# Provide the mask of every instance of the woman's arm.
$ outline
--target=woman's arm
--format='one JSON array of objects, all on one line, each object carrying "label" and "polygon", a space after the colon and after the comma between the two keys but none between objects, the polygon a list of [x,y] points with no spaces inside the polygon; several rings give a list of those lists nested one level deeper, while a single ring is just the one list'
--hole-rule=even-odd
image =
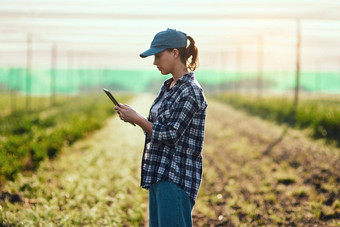
[{"label": "woman's arm", "polygon": [[[195,96],[190,93],[182,92],[182,96],[177,103],[172,104],[173,109],[170,113],[164,116],[160,114],[158,121],[154,122],[152,129],[152,140],[158,142],[163,143],[169,146],[175,146],[178,141],[191,123],[195,115],[199,111],[200,107],[197,101]],[[166,117],[166,119],[162,118]]]},{"label": "woman's arm", "polygon": [[152,135],[152,131],[153,123],[150,122],[144,117],[138,113],[131,107],[128,105],[122,104],[121,103],[119,108],[119,106],[115,106],[115,110],[117,111],[120,118],[122,120],[125,122],[131,122],[136,124],[139,126],[146,132],[150,135]]}]

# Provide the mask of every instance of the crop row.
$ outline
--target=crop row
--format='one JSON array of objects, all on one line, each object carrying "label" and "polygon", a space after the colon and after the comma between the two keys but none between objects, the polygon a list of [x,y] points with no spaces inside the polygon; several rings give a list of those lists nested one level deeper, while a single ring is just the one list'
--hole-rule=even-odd
[{"label": "crop row", "polygon": [[307,136],[304,130],[289,129],[285,131],[285,125],[279,125],[249,115],[227,105],[222,104],[210,99],[207,118],[203,170],[203,178],[197,203],[194,210],[194,218],[196,226],[308,226],[312,225],[325,226],[340,226],[340,190],[339,186],[340,180],[340,149],[328,144],[321,143]]},{"label": "crop row", "polygon": [[[114,113],[112,103],[103,95],[87,95],[80,97],[75,97],[63,103],[50,108],[41,109],[41,111],[34,111],[26,113],[19,112],[0,118],[0,184],[6,180],[13,180],[18,172],[25,170],[33,170],[37,168],[40,162],[46,158],[54,158],[62,148],[63,146],[71,144],[88,133],[101,127],[104,123],[106,119]],[[121,101],[126,101],[128,96],[119,97]]]},{"label": "crop row", "polygon": [[313,137],[318,138],[325,138],[329,141],[336,141],[339,146],[340,144],[340,100],[333,98],[312,98],[304,97],[299,100],[299,102],[295,117],[294,119],[293,102],[293,98],[273,96],[273,97],[260,98],[248,95],[241,95],[226,93],[225,93],[214,96],[219,100],[235,107],[243,110],[251,114],[257,115],[263,118],[275,121],[281,123],[286,123],[299,128],[311,128],[313,133]]},{"label": "crop row", "polygon": [[[14,113],[18,114],[22,113],[42,111],[45,109],[51,108],[51,97],[47,96],[32,96],[28,97],[25,95],[15,92],[0,92],[0,117],[5,117],[9,115]],[[55,102],[54,106],[59,105],[72,100],[73,96],[61,95],[55,95]],[[27,105],[27,101],[30,103]]]}]

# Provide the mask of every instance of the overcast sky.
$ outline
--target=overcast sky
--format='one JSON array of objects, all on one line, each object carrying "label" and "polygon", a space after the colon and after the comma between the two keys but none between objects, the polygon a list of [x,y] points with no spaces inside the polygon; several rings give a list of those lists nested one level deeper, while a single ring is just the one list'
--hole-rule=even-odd
[{"label": "overcast sky", "polygon": [[296,64],[297,21],[299,17],[302,38],[301,57],[303,70],[340,70],[340,0],[334,0],[298,0],[275,1],[271,0],[211,0],[207,1],[179,0],[164,1],[144,0],[36,0],[0,0],[0,66],[25,66],[27,61],[28,37],[32,37],[32,67],[50,67],[52,47],[56,46],[58,67],[104,67],[134,69],[152,69],[153,58],[141,59],[139,54],[148,48],[154,35],[158,32],[171,27],[185,32],[196,40],[200,53],[201,69],[252,70],[258,69],[258,52],[263,51],[263,65],[265,70],[293,70]]}]

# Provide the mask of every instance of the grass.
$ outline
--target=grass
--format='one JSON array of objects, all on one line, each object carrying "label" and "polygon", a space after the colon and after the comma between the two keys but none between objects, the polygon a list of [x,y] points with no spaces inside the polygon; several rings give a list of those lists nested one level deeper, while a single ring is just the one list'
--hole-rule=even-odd
[{"label": "grass", "polygon": [[[339,199],[340,165],[340,151],[337,147],[325,144],[321,141],[312,139],[303,131],[290,128],[277,144],[270,146],[283,135],[284,127],[257,117],[252,117],[227,105],[210,99],[207,116],[205,141],[203,153],[203,180],[193,212],[194,226],[340,226],[340,203]],[[35,226],[39,225],[74,226],[144,226],[147,222],[147,192],[139,188],[140,167],[143,145],[143,133],[137,128],[122,122],[117,118],[112,118],[105,127],[68,147],[54,160],[44,160],[34,175],[19,174],[16,180],[5,185],[0,197],[0,224],[7,226]],[[140,96],[132,105],[137,110],[151,106],[151,101],[142,100]]]},{"label": "grass", "polygon": [[[65,145],[71,144],[85,135],[96,129],[100,128],[108,117],[114,113],[112,103],[103,95],[83,95],[69,100],[49,108],[44,107],[43,103],[40,108],[26,113],[21,111],[16,112],[3,117],[0,120],[0,184],[6,180],[14,180],[18,172],[26,170],[33,170],[37,168],[40,162],[46,158],[54,158]],[[128,97],[121,97],[119,98],[124,102]],[[38,99],[34,101],[40,103],[41,99]]]},{"label": "grass", "polygon": [[[223,104],[210,100],[209,104],[205,143],[203,157],[204,157],[203,182],[194,211],[194,219],[197,226],[306,226],[310,225],[333,226],[340,226],[340,221],[338,205],[340,175],[340,152],[338,148],[324,144],[320,141],[316,141],[306,136],[304,132],[290,128],[280,142],[274,146],[270,145],[279,138],[284,130],[284,127],[248,115]],[[205,215],[210,208],[209,215]],[[269,153],[267,147],[271,147]]]},{"label": "grass", "polygon": [[[123,122],[116,118],[105,120],[105,126],[99,130],[76,142],[69,146],[65,146],[57,158],[52,160],[45,159],[33,175],[20,172],[15,181],[6,183],[0,195],[0,220],[0,225],[7,226],[139,226],[143,225],[147,208],[147,192],[139,187],[141,154],[144,136],[142,132],[137,128]],[[141,106],[146,103],[143,99],[136,102]],[[16,201],[11,201],[16,194],[20,198]]]},{"label": "grass", "polygon": [[[2,107],[0,111],[0,116],[3,117],[7,116],[14,113],[19,114],[24,114],[26,111],[26,106],[27,96],[17,92],[0,92],[0,104]],[[48,96],[36,96],[32,95],[31,97],[30,95],[30,105],[29,112],[41,111],[45,109],[47,109],[51,107],[51,98]],[[71,100],[75,96],[57,95],[55,98],[56,104],[61,105]]]},{"label": "grass", "polygon": [[276,122],[289,124],[302,129],[307,128],[312,129],[312,136],[315,138],[324,138],[331,142],[336,142],[340,147],[340,101],[337,97],[315,98],[309,98],[309,96],[304,96],[300,99],[298,108],[296,114],[295,122],[293,122],[293,97],[267,96],[260,99],[257,97],[250,95],[238,95],[227,93],[215,95],[215,99],[229,104],[236,108],[241,109],[251,114],[257,115],[265,119],[268,119]]}]

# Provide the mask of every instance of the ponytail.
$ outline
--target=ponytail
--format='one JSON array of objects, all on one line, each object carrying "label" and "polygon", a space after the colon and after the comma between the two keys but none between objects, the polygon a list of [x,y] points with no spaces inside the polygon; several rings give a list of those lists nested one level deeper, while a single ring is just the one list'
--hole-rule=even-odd
[{"label": "ponytail", "polygon": [[198,49],[196,45],[195,47],[195,42],[193,38],[191,36],[187,36],[187,38],[190,42],[189,46],[181,48],[178,48],[181,60],[191,71],[195,71],[196,67],[197,69],[199,65],[198,54]]}]

